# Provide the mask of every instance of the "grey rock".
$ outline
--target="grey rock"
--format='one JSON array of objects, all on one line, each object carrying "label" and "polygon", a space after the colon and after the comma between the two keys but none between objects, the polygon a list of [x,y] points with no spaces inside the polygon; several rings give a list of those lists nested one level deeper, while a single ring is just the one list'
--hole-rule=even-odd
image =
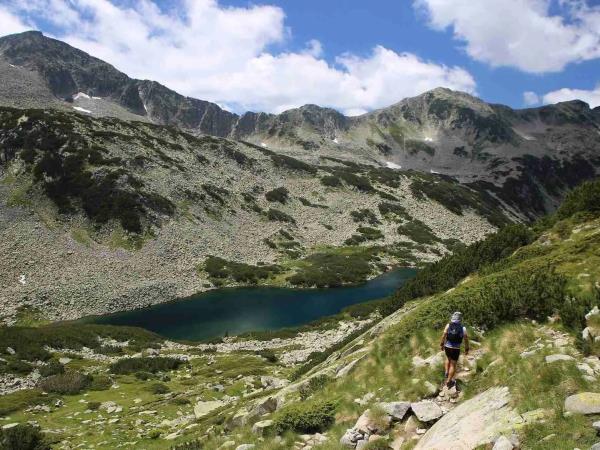
[{"label": "grey rock", "polygon": [[573,361],[576,359],[569,355],[559,354],[552,354],[554,355],[549,355],[545,357],[546,364],[547,363],[552,363],[562,361]]},{"label": "grey rock", "polygon": [[260,421],[255,423],[252,427],[252,432],[260,436],[264,436],[270,433],[273,429],[274,425],[274,421],[272,420],[263,420],[265,421]]},{"label": "grey rock", "polygon": [[564,410],[571,413],[588,415],[589,414],[600,414],[600,393],[583,392],[581,393],[569,396],[565,401],[564,406]]},{"label": "grey rock", "polygon": [[402,401],[398,402],[386,402],[378,403],[378,406],[390,416],[393,420],[398,421],[402,421],[409,410],[411,406],[410,402],[405,402]]},{"label": "grey rock", "polygon": [[436,420],[442,417],[443,413],[442,409],[436,403],[432,401],[424,400],[424,401],[413,403],[411,403],[411,408],[416,417],[422,422],[431,422]]},{"label": "grey rock", "polygon": [[512,442],[507,438],[504,436],[500,436],[495,442],[492,450],[513,450],[514,447]]}]

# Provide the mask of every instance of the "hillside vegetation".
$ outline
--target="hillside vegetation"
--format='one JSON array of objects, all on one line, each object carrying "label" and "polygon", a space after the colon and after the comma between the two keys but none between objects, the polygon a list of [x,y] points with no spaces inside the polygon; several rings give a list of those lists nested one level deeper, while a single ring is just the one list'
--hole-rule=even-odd
[{"label": "hillside vegetation", "polygon": [[[251,444],[260,449],[313,448],[323,450],[355,447],[364,436],[371,437],[367,449],[434,448],[439,439],[464,439],[453,448],[488,448],[501,436],[524,449],[558,449],[587,448],[599,440],[592,425],[595,415],[578,410],[572,396],[600,392],[600,345],[593,339],[600,334],[600,317],[593,308],[600,305],[600,226],[598,181],[574,189],[556,213],[529,228],[513,225],[430,266],[388,300],[355,307],[317,328],[305,327],[300,334],[288,333],[276,339],[255,341],[251,335],[210,344],[176,344],[140,330],[114,327],[67,325],[2,329],[3,380],[20,379],[23,385],[0,397],[0,413],[11,417],[7,423],[22,424],[33,418],[40,424],[43,434],[26,425],[14,425],[3,431],[9,440],[22,433],[57,448],[71,448],[78,445],[108,448],[127,441],[144,448],[213,449]],[[438,337],[451,312],[462,310],[472,338],[472,354],[460,361],[459,390],[440,390],[443,357],[438,354]],[[388,308],[385,317],[366,313],[374,308]],[[443,434],[448,428],[458,430],[450,437]],[[97,432],[89,427],[92,422],[102,426]],[[441,281],[426,288],[434,277]]]}]

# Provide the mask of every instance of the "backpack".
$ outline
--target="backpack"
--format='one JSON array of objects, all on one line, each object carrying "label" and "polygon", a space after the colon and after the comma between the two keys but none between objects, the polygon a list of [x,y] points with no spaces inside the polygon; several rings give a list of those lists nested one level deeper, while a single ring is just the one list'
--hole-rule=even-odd
[{"label": "backpack", "polygon": [[447,340],[451,343],[455,345],[461,345],[464,335],[463,327],[461,323],[450,323],[448,328],[447,335]]}]

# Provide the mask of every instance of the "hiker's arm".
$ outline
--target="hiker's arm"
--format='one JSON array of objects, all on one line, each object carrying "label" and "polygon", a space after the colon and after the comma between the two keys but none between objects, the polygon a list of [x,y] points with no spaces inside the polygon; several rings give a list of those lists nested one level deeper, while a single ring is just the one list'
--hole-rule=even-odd
[{"label": "hiker's arm", "polygon": [[464,334],[465,351],[465,355],[469,355],[468,354],[470,350],[470,347],[469,338],[467,333]]},{"label": "hiker's arm", "polygon": [[443,350],[446,342],[447,334],[447,325],[444,329],[441,339],[440,346],[441,350]]}]

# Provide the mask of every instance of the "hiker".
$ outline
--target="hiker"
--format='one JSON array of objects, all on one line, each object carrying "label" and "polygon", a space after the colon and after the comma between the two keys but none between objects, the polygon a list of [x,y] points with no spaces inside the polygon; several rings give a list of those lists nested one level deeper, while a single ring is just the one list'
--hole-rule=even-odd
[{"label": "hiker", "polygon": [[448,389],[456,385],[454,378],[456,372],[456,367],[460,354],[461,345],[464,339],[465,347],[465,355],[469,354],[469,342],[466,328],[462,323],[462,312],[454,312],[451,317],[450,322],[445,327],[440,344],[441,350],[445,352],[447,359],[445,363],[445,382]]}]

